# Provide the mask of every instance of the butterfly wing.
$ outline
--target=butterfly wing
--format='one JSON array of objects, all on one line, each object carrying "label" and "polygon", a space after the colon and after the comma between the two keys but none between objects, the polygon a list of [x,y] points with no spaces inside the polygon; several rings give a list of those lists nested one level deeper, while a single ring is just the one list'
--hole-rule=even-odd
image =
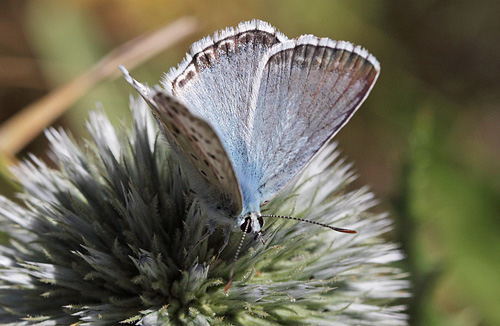
[{"label": "butterfly wing", "polygon": [[239,24],[236,29],[231,28],[195,43],[187,57],[178,67],[167,74],[162,83],[166,91],[182,101],[195,114],[203,118],[213,126],[230,158],[234,166],[246,165],[246,157],[251,130],[245,123],[249,120],[248,116],[252,114],[250,110],[252,99],[252,89],[260,62],[267,52],[273,45],[289,40],[267,23],[257,20]]},{"label": "butterfly wing", "polygon": [[[256,95],[254,101],[255,113],[248,125],[253,126],[249,156],[249,160],[255,162],[256,166],[253,184],[258,184],[258,192],[263,202],[267,201],[283,188],[292,178],[304,168],[318,150],[344,126],[356,111],[367,96],[377,79],[380,68],[376,59],[365,50],[346,42],[337,42],[327,39],[307,35],[277,45],[269,52],[259,68],[260,78],[256,80],[253,91]],[[242,188],[243,194],[248,190]]]},{"label": "butterfly wing", "polygon": [[[162,81],[165,90],[161,95],[136,87],[149,102],[170,139],[178,129],[177,140],[173,140],[198,172],[216,184],[210,192],[224,194],[234,208],[243,206],[243,212],[258,211],[261,204],[274,196],[298,173],[304,168],[318,150],[342,128],[363,102],[378,77],[379,67],[377,60],[366,51],[347,42],[337,42],[305,35],[291,41],[267,23],[255,20],[241,24],[235,29],[229,29],[194,44],[189,55],[177,68],[170,71]],[[217,139],[209,151],[194,140],[200,136],[193,132],[198,129],[208,139]],[[221,153],[223,162],[218,162],[209,155],[217,152]],[[208,162],[213,173],[208,173],[203,165],[204,159]]]},{"label": "butterfly wing", "polygon": [[183,163],[182,168],[187,173],[191,186],[201,197],[204,203],[209,205],[215,211],[221,211],[228,217],[234,217],[240,215],[242,208],[242,197],[237,178],[227,154],[218,136],[210,125],[203,119],[195,115],[183,104],[173,97],[160,90],[153,90],[139,83],[129,75],[126,69],[121,68],[127,80],[141,95],[148,103],[163,132]]}]

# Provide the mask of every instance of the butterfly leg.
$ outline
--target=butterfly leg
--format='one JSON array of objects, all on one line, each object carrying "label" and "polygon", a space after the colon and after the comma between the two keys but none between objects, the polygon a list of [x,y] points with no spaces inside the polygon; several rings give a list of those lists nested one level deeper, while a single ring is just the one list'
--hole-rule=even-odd
[{"label": "butterfly leg", "polygon": [[225,232],[225,237],[224,242],[220,249],[218,251],[216,258],[218,258],[222,252],[226,247],[228,245],[231,232],[231,225],[226,225]]},{"label": "butterfly leg", "polygon": [[213,233],[215,229],[215,222],[214,220],[210,220],[208,223],[208,228],[207,232],[203,235],[191,249],[187,255],[186,257],[189,257],[192,252],[193,252],[195,248],[208,239]]},{"label": "butterfly leg", "polygon": [[255,241],[260,240],[264,246],[265,244],[266,246],[266,243],[262,235],[262,231],[260,231],[256,233],[255,236]]}]

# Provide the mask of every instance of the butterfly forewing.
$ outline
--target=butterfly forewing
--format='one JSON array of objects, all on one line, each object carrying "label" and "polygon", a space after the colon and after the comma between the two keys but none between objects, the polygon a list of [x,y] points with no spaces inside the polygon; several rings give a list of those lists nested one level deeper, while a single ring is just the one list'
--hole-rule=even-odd
[{"label": "butterfly forewing", "polygon": [[269,52],[267,61],[261,64],[261,77],[257,80],[253,90],[257,95],[255,99],[255,114],[251,123],[253,127],[250,150],[250,161],[255,161],[261,174],[256,176],[262,201],[268,200],[278,192],[299,172],[304,168],[318,150],[342,128],[359,107],[370,91],[378,75],[379,65],[375,58],[366,51],[347,42],[336,42],[326,39],[320,39],[313,36],[303,36],[276,46]]}]

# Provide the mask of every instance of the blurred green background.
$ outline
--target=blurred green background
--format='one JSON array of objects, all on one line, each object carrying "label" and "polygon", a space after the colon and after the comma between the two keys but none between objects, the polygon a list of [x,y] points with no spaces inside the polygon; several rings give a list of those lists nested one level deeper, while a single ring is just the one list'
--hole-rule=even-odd
[{"label": "blurred green background", "polygon": [[[362,45],[377,57],[382,67],[381,75],[372,93],[358,113],[336,138],[345,156],[353,162],[359,176],[354,186],[369,185],[381,200],[378,209],[389,211],[395,220],[396,230],[387,236],[401,244],[408,257],[401,266],[409,271],[413,286],[413,298],[407,302],[411,325],[500,325],[500,2],[496,0],[471,1],[423,0],[366,1],[360,0],[285,1],[255,0],[247,1],[91,0],[69,1],[39,0],[1,0],[0,5],[0,121],[4,122],[24,107],[84,72],[114,48],[131,39],[187,15],[194,16],[199,24],[195,33],[134,69],[134,75],[139,80],[155,84],[166,70],[180,62],[192,42],[219,29],[253,18],[266,20],[290,37],[313,34]],[[122,78],[100,82],[74,104],[55,122],[77,135],[85,135],[83,120],[89,111],[101,105],[116,122],[129,118],[128,96],[132,91]],[[43,157],[47,150],[45,138],[41,135],[16,156],[23,159],[29,151]],[[5,175],[0,183],[0,193],[11,197],[15,187]]]}]

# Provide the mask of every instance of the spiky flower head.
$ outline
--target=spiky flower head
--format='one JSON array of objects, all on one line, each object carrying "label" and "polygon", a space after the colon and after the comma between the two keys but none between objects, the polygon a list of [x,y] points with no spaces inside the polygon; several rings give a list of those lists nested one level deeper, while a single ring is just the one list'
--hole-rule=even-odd
[{"label": "spiky flower head", "polygon": [[208,223],[205,212],[183,176],[181,168],[152,120],[144,103],[132,100],[133,127],[115,129],[101,111],[92,113],[88,125],[92,140],[77,142],[64,131],[51,129],[47,133],[57,168],[51,168],[34,156],[14,170],[24,189],[16,201],[0,198],[0,227],[10,238],[9,243],[0,247],[0,316],[2,324],[25,325],[113,325],[118,323],[148,325],[405,325],[406,319],[401,306],[392,305],[395,299],[407,296],[407,284],[399,270],[389,265],[403,257],[395,245],[379,237],[391,228],[387,216],[370,213],[368,209],[375,204],[373,196],[365,188],[349,192],[344,187],[354,178],[350,166],[339,160],[333,144],[324,149],[295,182],[264,208],[266,213],[291,215],[319,222],[350,227],[358,231],[357,235],[340,234],[308,223],[269,219],[264,234],[265,244],[252,238],[245,240],[241,254],[235,264],[234,281],[227,294],[224,290],[242,231]]}]

